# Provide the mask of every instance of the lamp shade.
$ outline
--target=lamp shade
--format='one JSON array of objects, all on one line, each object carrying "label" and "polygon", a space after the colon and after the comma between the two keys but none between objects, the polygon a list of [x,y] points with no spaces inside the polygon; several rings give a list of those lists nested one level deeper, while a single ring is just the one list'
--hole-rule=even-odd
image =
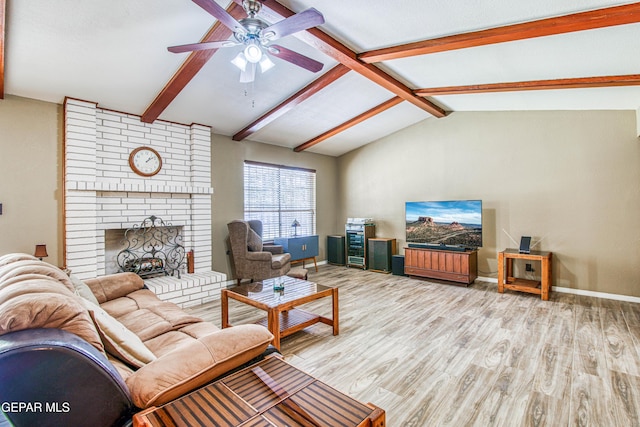
[{"label": "lamp shade", "polygon": [[290,225],[293,227],[297,227],[301,226],[301,225],[296,218],[293,223]]},{"label": "lamp shade", "polygon": [[44,257],[48,257],[47,249],[46,248],[46,244],[37,244],[35,248],[35,251],[34,256],[39,258],[41,259]]}]

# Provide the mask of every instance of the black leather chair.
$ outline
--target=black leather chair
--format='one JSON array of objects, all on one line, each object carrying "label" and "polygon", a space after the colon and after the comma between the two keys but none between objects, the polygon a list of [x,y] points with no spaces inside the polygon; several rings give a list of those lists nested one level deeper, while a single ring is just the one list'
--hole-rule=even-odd
[{"label": "black leather chair", "polygon": [[53,329],[29,329],[10,333],[0,336],[0,400],[5,417],[15,426],[119,426],[130,425],[134,406],[130,400],[128,388],[117,371],[104,355],[88,343],[75,335],[65,331]]}]

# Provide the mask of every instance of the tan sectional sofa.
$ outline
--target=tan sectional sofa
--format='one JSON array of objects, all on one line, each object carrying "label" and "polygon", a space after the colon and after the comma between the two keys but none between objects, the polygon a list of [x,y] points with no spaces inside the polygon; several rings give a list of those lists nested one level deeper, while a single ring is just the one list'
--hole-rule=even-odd
[{"label": "tan sectional sofa", "polygon": [[[32,340],[50,342],[41,335],[54,333],[53,341],[71,342],[80,338],[82,350],[69,351],[73,358],[86,351],[90,363],[99,365],[101,375],[106,376],[108,385],[95,390],[94,396],[87,392],[82,396],[57,395],[58,403],[67,405],[67,416],[82,414],[86,426],[88,409],[96,398],[105,399],[102,388],[110,387],[130,400],[129,407],[120,411],[134,412],[139,409],[163,404],[203,385],[264,353],[273,337],[266,328],[256,325],[243,325],[222,329],[182,311],[177,305],[159,300],[151,291],[145,288],[142,279],[132,273],[122,273],[101,277],[83,282],[56,267],[25,254],[11,254],[0,257],[0,383],[0,401],[7,402],[23,399],[35,401],[54,398],[38,396],[38,391],[53,382],[68,381],[68,386],[59,390],[78,388],[83,379],[67,372],[54,378],[32,378],[32,372],[26,370],[18,375],[14,371],[25,368],[10,357],[16,348],[28,344],[21,352],[37,359],[31,366],[47,363],[44,349],[36,358]],[[120,414],[118,420],[93,425],[111,425],[120,423],[127,415]],[[33,395],[28,398],[29,388],[20,384],[30,377]],[[14,384],[14,389],[27,388],[14,396],[8,384]],[[6,413],[7,417],[18,419],[25,414]],[[56,418],[53,425],[68,421]],[[57,361],[50,371],[60,366],[60,362],[52,356]],[[84,384],[90,391],[92,384]]]}]

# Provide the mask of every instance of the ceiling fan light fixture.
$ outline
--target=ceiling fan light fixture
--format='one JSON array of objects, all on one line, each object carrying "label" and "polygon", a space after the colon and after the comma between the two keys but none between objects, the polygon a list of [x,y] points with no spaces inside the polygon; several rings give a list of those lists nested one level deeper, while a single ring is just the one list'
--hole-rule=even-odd
[{"label": "ceiling fan light fixture", "polygon": [[233,64],[242,71],[244,72],[246,69],[248,61],[247,60],[243,52],[239,52],[234,59],[231,60],[232,65]]},{"label": "ceiling fan light fixture", "polygon": [[269,70],[275,66],[275,64],[270,59],[267,55],[263,55],[263,56],[259,63],[261,72],[263,73]]},{"label": "ceiling fan light fixture", "polygon": [[256,64],[254,63],[248,63],[245,69],[241,71],[240,78],[240,83],[250,83],[254,81],[255,79]]},{"label": "ceiling fan light fixture", "polygon": [[262,49],[261,49],[256,40],[251,40],[247,45],[244,50],[244,55],[247,61],[254,63],[258,63],[262,59],[263,55]]}]

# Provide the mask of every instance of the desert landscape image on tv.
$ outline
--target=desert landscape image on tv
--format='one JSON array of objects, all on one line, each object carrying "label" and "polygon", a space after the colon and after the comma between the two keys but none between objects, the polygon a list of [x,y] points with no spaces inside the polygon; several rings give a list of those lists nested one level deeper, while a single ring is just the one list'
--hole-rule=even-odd
[{"label": "desert landscape image on tv", "polygon": [[420,243],[438,245],[458,246],[472,248],[482,247],[482,200],[466,200],[464,201],[414,202],[406,202],[406,242],[411,243]]}]

